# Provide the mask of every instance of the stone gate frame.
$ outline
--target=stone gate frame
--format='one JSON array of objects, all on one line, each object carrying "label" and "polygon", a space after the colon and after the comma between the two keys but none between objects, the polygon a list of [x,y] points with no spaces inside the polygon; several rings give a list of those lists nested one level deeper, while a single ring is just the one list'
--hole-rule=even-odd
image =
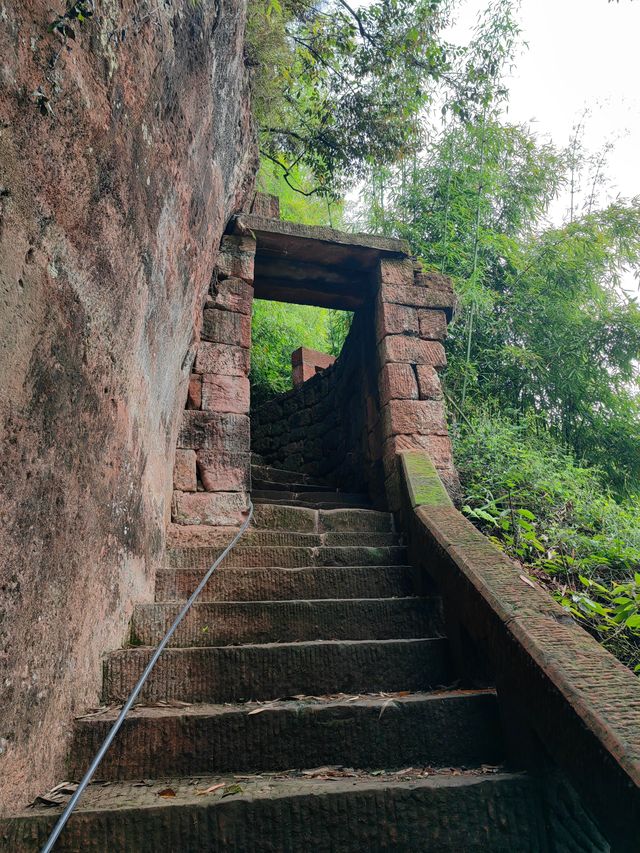
[{"label": "stone gate frame", "polygon": [[355,235],[321,227],[303,226],[279,220],[276,198],[257,195],[252,213],[234,216],[223,238],[203,310],[187,397],[176,447],[172,517],[173,525],[219,527],[238,526],[247,513],[251,486],[250,385],[251,314],[253,297],[357,311],[366,307],[367,323],[372,323],[370,352],[365,357],[377,365],[377,388],[362,393],[361,409],[368,433],[367,451],[371,465],[378,470],[387,505],[394,513],[400,509],[400,490],[396,459],[398,450],[426,450],[454,498],[460,490],[453,462],[439,372],[447,365],[443,342],[456,303],[450,279],[437,273],[424,272],[402,241],[369,235]]}]

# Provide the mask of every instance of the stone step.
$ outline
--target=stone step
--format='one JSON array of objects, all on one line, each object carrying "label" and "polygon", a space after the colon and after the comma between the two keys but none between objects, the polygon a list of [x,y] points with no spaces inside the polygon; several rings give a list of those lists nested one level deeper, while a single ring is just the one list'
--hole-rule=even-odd
[{"label": "stone step", "polygon": [[393,517],[391,513],[368,509],[342,509],[320,510],[302,507],[294,507],[267,503],[265,504],[256,504],[254,510],[253,527],[259,529],[280,530],[290,532],[304,532],[315,533],[355,531],[394,532]]},{"label": "stone step", "polygon": [[[450,681],[447,641],[439,638],[365,641],[327,641],[200,648],[174,648],[165,650],[148,679],[139,699],[142,703],[173,700],[217,703],[275,699],[300,695],[322,695],[338,693],[373,693],[383,691],[422,691],[447,685]],[[152,648],[130,648],[110,652],[104,663],[103,697],[106,704],[125,701],[152,655]]]},{"label": "stone step", "polygon": [[[279,567],[286,568],[320,566],[397,565],[405,565],[407,561],[407,552],[404,546],[377,547],[357,546],[325,546],[309,548],[291,546],[267,547],[238,545],[225,558],[224,565],[228,567]],[[180,568],[208,568],[223,551],[223,548],[198,548],[170,549],[167,556],[169,567]]]},{"label": "stone step", "polygon": [[[363,545],[376,547],[397,545],[401,543],[401,537],[398,533],[366,531],[332,531],[318,533],[248,528],[238,543],[242,546],[301,546],[306,547]],[[179,525],[174,524],[168,549],[211,547],[225,548],[230,542],[238,528],[209,527],[204,525],[184,526],[183,531],[176,533],[175,529]]]},{"label": "stone step", "polygon": [[[160,853],[224,851],[230,853],[361,853],[365,851],[405,853],[543,853],[549,851],[540,783],[524,774],[498,772],[493,774],[461,773],[402,774],[380,776],[356,774],[338,780],[325,773],[317,772],[317,778],[291,774],[236,778],[232,776],[168,779],[152,783],[126,782],[90,786],[57,843],[55,853]],[[40,807],[0,823],[0,848],[15,853],[33,853],[43,845],[57,818],[60,810]]]},{"label": "stone step", "polygon": [[[368,596],[378,598],[401,597],[413,594],[412,569],[407,566],[310,567],[293,569],[271,568],[233,568],[223,564],[215,572],[201,594],[199,601],[260,601],[291,599],[360,598]],[[190,569],[168,568],[159,570],[156,575],[155,597],[157,601],[186,601],[203,577],[205,569]]]},{"label": "stone step", "polygon": [[[412,694],[408,696],[371,696],[279,701],[264,705],[199,705],[177,708],[136,708],[131,713],[99,768],[99,779],[120,780],[213,773],[270,772],[338,764],[361,769],[396,768],[409,766],[476,767],[485,764],[496,765],[504,759],[496,699],[492,692],[457,691],[434,694]],[[112,710],[76,721],[68,778],[80,778],[108,732],[118,710]]]},{"label": "stone step", "polygon": [[330,490],[329,484],[317,478],[313,479],[308,473],[281,468],[265,464],[259,464],[253,463],[251,466],[252,481],[267,481],[280,484],[288,487],[290,484],[297,483],[309,484],[314,482],[321,489],[325,487]]},{"label": "stone step", "polygon": [[265,503],[279,505],[305,507],[314,509],[351,508],[371,508],[371,500],[367,495],[361,494],[327,491],[305,491],[297,492],[281,490],[264,490],[254,489],[251,493],[251,497],[254,504]]},{"label": "stone step", "polygon": [[252,494],[265,491],[272,492],[303,493],[301,492],[341,494],[337,489],[331,489],[327,484],[298,482],[292,482],[284,483],[252,476],[251,482],[252,490]]},{"label": "stone step", "polygon": [[[271,643],[306,642],[316,640],[368,640],[402,638],[423,638],[443,635],[443,624],[440,599],[408,597],[406,598],[297,600],[197,603],[192,606],[170,641],[170,647],[195,647]],[[136,605],[132,618],[131,641],[133,645],[152,646],[158,645],[177,615],[181,605],[168,602]]]},{"label": "stone step", "polygon": [[[399,535],[395,533],[363,531],[332,531],[324,533],[313,533],[291,532],[279,530],[261,530],[249,529],[244,534],[236,547],[257,546],[290,546],[309,547],[332,546],[351,546],[360,545],[377,547],[398,545],[400,541]],[[204,536],[195,544],[182,544],[169,547],[168,551],[179,550],[186,547],[190,548],[209,547],[222,549],[232,540],[235,529],[219,534],[216,527],[216,533],[208,539]]]}]

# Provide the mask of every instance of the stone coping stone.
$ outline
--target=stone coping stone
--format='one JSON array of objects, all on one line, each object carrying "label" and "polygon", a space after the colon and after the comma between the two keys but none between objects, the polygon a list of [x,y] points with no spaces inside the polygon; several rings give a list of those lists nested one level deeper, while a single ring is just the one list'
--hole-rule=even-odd
[{"label": "stone coping stone", "polygon": [[608,833],[614,850],[636,850],[640,833],[640,680],[607,651],[540,587],[483,536],[450,502],[429,456],[415,452],[400,453],[406,504],[406,524],[412,561],[435,579],[446,602],[451,601],[456,617],[490,662],[499,687],[515,701],[526,722],[542,742]]}]

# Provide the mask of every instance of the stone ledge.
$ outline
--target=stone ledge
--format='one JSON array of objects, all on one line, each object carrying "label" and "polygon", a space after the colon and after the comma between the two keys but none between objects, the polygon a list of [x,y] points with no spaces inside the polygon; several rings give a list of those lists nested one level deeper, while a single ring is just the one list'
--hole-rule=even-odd
[{"label": "stone ledge", "polygon": [[516,567],[449,503],[437,473],[426,454],[400,453],[406,527],[414,566],[429,571],[458,620],[493,669],[502,699],[512,700],[522,716],[522,729],[528,727],[537,735],[605,829],[615,851],[635,850],[640,831],[640,681],[604,649],[540,588],[530,586]]}]

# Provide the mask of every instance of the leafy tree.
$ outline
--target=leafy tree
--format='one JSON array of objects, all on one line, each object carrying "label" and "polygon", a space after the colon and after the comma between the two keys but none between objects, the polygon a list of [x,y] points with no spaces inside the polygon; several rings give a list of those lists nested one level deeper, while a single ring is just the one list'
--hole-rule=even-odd
[{"label": "leafy tree", "polygon": [[[466,51],[445,42],[441,33],[451,20],[452,0],[379,0],[357,7],[344,0],[325,0],[321,4],[302,0],[250,0],[248,34],[248,63],[255,68],[254,99],[262,156],[280,167],[285,181],[302,193],[338,194],[350,183],[364,175],[369,164],[390,164],[418,149],[421,138],[420,114],[436,101],[460,116],[469,116],[495,98],[500,88],[498,72],[516,37],[512,0],[492,0],[470,46]],[[304,166],[314,182],[300,181],[296,169]]]},{"label": "leafy tree", "polygon": [[565,183],[566,158],[549,145],[539,145],[528,130],[491,121],[450,127],[405,174],[388,175],[384,230],[406,237],[427,265],[453,275],[461,300],[461,309],[450,331],[447,391],[465,411],[493,398],[506,412],[532,413],[582,458],[604,467],[618,490],[633,489],[640,478],[638,368],[640,349],[640,310],[620,285],[625,271],[640,269],[640,199],[617,202],[604,209],[578,215],[561,227],[544,227],[543,218],[550,202]]},{"label": "leafy tree", "polygon": [[291,353],[302,346],[336,355],[340,352],[350,325],[350,313],[308,306],[254,299],[252,322],[251,372],[252,402],[256,404],[288,390],[292,387]]},{"label": "leafy tree", "polygon": [[[338,228],[343,227],[343,202],[318,194],[305,195],[292,188],[284,179],[282,169],[271,161],[262,158],[257,179],[257,190],[278,196],[280,207],[280,215],[282,219],[308,225],[320,225]],[[307,169],[301,166],[297,166],[291,169],[290,177],[297,186],[308,187],[312,186],[312,177]]]}]

